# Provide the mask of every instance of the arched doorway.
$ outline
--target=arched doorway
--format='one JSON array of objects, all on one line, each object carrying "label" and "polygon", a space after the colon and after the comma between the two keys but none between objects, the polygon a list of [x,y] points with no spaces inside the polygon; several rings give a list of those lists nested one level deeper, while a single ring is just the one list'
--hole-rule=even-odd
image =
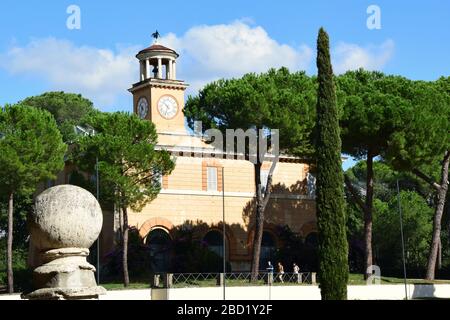
[{"label": "arched doorway", "polygon": [[157,273],[162,272],[168,272],[170,267],[171,245],[172,241],[167,231],[161,228],[155,228],[150,231],[146,238],[145,244],[149,247],[150,258],[150,266],[152,271]]},{"label": "arched doorway", "polygon": [[262,237],[261,247],[260,260],[260,269],[263,270],[268,267],[268,261],[271,261],[272,266],[276,264],[276,262],[272,260],[275,258],[276,244],[275,238],[274,237],[272,233],[265,231],[264,230]]},{"label": "arched doorway", "polygon": [[222,233],[216,230],[212,230],[208,232],[207,232],[203,238],[203,240],[206,244],[209,250],[215,253],[220,257],[222,258],[223,256],[223,237]]}]

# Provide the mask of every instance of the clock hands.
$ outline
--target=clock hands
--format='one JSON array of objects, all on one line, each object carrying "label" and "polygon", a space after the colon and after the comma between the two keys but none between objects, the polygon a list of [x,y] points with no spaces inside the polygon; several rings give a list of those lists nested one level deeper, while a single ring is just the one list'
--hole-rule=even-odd
[{"label": "clock hands", "polygon": [[176,101],[171,97],[169,97],[165,96],[160,99],[158,105],[158,109],[162,117],[169,119],[173,117],[175,115],[177,111],[177,106],[178,108]]}]

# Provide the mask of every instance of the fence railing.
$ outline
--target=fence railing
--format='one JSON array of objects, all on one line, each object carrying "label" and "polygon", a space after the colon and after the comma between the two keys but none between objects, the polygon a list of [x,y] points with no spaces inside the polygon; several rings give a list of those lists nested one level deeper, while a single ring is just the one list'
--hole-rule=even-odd
[{"label": "fence railing", "polygon": [[231,273],[161,273],[153,274],[151,278],[151,288],[175,288],[198,287],[233,286],[256,286],[279,285],[316,285],[316,273],[312,272],[292,273],[283,273],[261,272],[259,273],[256,281],[251,281],[251,273],[240,273],[235,272]]}]

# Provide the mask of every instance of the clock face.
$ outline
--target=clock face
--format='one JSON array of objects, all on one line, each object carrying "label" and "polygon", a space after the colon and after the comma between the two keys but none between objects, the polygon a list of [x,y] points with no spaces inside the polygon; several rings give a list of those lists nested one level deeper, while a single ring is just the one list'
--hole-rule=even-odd
[{"label": "clock face", "polygon": [[171,96],[167,95],[163,95],[159,100],[158,103],[158,110],[162,117],[166,119],[170,119],[174,117],[177,114],[178,110],[178,105],[176,99]]},{"label": "clock face", "polygon": [[137,108],[138,114],[141,119],[145,119],[147,117],[148,111],[148,102],[146,98],[144,97],[143,97],[138,100]]}]

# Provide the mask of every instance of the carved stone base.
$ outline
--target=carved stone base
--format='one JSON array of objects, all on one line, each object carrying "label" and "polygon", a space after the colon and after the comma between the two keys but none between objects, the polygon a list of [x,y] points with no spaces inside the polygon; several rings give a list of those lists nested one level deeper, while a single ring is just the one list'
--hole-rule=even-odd
[{"label": "carved stone base", "polygon": [[94,275],[95,267],[87,262],[86,258],[89,254],[89,250],[84,248],[63,248],[46,251],[42,256],[44,264],[35,269],[33,273],[33,285],[35,292],[21,294],[23,299],[37,300],[42,299],[49,300],[92,299],[98,299],[98,296],[107,292],[103,287],[97,286]]}]

